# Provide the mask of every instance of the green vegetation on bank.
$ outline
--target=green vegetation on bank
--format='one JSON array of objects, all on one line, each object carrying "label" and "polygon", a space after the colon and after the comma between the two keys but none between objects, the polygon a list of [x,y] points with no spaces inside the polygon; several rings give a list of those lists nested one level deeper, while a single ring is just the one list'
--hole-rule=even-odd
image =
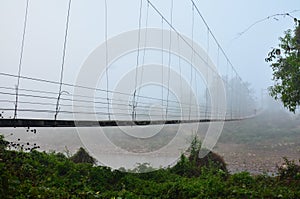
[{"label": "green vegetation on bank", "polygon": [[269,88],[270,95],[275,99],[282,101],[283,105],[290,111],[294,113],[300,105],[300,68],[299,66],[300,62],[300,20],[294,17],[295,25],[294,30],[289,29],[284,32],[284,36],[279,38],[280,42],[278,48],[273,48],[271,52],[269,52],[268,57],[264,60],[271,63],[270,66],[273,72],[273,77],[274,85]]},{"label": "green vegetation on bank", "polygon": [[[116,198],[300,198],[300,168],[293,162],[286,160],[287,164],[279,169],[277,177],[271,177],[266,175],[252,176],[246,172],[234,174],[229,174],[224,163],[222,158],[214,153],[210,152],[206,159],[202,160],[198,158],[199,146],[196,140],[193,140],[190,150],[190,156],[186,157],[182,155],[180,160],[173,168],[161,169],[146,173],[127,173],[101,166],[93,166],[94,158],[89,158],[87,153],[82,149],[73,156],[69,158],[61,153],[54,153],[39,152],[34,149],[28,152],[13,150],[7,150],[8,144],[1,135],[0,142],[0,198]],[[149,168],[147,164],[141,164],[134,172],[143,171]]]}]

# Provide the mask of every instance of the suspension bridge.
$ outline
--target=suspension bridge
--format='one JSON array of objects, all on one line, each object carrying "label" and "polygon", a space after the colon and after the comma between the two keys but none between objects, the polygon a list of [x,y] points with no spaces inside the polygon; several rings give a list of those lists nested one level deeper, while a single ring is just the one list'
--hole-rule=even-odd
[{"label": "suspension bridge", "polygon": [[[30,13],[34,11],[33,1],[26,0],[24,11],[18,62],[17,66],[9,66],[16,68],[17,73],[0,72],[1,79],[0,94],[0,108],[1,114],[0,127],[95,127],[172,124],[229,121],[235,121],[249,118],[256,115],[255,103],[247,86],[239,75],[223,49],[207,24],[194,0],[186,0],[189,28],[183,28],[175,20],[177,1],[171,0],[168,11],[163,11],[155,0],[138,0],[139,7],[135,30],[127,33],[121,33],[116,36],[109,36],[109,27],[112,27],[110,17],[117,14],[107,0],[100,5],[104,8],[103,25],[102,29],[104,37],[102,44],[89,55],[82,67],[77,78],[72,82],[67,82],[68,72],[67,63],[72,22],[77,23],[72,18],[73,0],[67,0],[64,18],[59,19],[65,22],[62,33],[62,48],[54,50],[61,52],[61,59],[59,65],[50,67],[59,69],[56,79],[50,79],[33,76],[28,76],[24,68],[24,60],[26,56],[26,52],[30,47],[30,43],[27,39],[30,32]],[[92,70],[100,67],[102,63],[103,67],[99,72]]]}]

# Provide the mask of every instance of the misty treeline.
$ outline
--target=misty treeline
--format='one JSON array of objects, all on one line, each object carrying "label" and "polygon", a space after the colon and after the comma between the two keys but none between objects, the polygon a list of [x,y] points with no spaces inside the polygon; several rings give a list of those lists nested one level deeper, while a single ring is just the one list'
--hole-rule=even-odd
[{"label": "misty treeline", "polygon": [[[210,108],[211,104],[211,98],[209,90],[217,89],[215,90],[220,93],[221,93],[219,89],[223,87],[224,88],[226,103],[226,114],[227,118],[239,118],[250,117],[256,114],[257,112],[257,102],[256,102],[254,97],[254,93],[250,86],[250,83],[246,82],[245,82],[238,76],[237,76],[230,78],[227,76],[223,76],[222,78],[223,82],[223,86],[221,86],[216,83],[212,83],[212,87],[211,85],[210,88],[206,89],[205,94],[207,98],[206,101],[207,99]],[[218,100],[217,101],[217,103],[221,103]]]},{"label": "misty treeline", "polygon": [[230,78],[228,85],[231,85],[226,87],[227,102],[227,106],[231,108],[234,112],[241,112],[243,113],[238,113],[242,116],[248,116],[255,115],[257,110],[257,105],[254,98],[253,94],[254,94],[250,87],[250,83],[246,82],[243,82],[240,78],[236,77],[231,79]]}]

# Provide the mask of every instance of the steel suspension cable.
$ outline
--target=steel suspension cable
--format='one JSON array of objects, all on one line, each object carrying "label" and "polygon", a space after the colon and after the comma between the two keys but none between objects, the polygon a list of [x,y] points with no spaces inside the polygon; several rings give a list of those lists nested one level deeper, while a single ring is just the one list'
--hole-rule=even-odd
[{"label": "steel suspension cable", "polygon": [[[200,11],[198,7],[194,1],[195,0],[190,0],[193,4],[195,7],[198,14],[201,18],[207,28],[209,32],[213,38],[217,45],[220,49],[225,58],[229,63],[232,69],[236,74],[239,78],[240,78],[240,77],[237,72],[235,68],[225,52],[225,51],[220,44],[213,33],[212,32],[203,16]],[[244,82],[243,85],[245,86]],[[247,89],[249,90],[248,86]]]},{"label": "steel suspension cable", "polygon": [[[147,2],[146,20],[146,27],[145,36],[144,43],[143,56],[141,68],[141,75],[139,85],[141,86],[142,84],[142,83],[144,72],[145,57],[146,51],[147,38],[148,26],[149,10],[149,3]],[[139,102],[139,98],[141,87],[139,90],[138,88],[137,100],[136,101],[138,105]]]},{"label": "steel suspension cable", "polygon": [[137,105],[136,100],[136,96],[138,76],[139,58],[140,49],[141,29],[142,12],[143,0],[140,0],[139,16],[138,29],[139,27],[138,34],[138,38],[137,53],[136,62],[135,79],[135,84],[132,103],[132,121],[136,120],[136,107]]},{"label": "steel suspension cable", "polygon": [[[216,108],[217,118],[219,117],[219,92],[217,92]],[[217,71],[219,71],[219,65],[220,59],[219,61],[220,57],[219,58],[220,54],[220,48],[218,45],[217,56]],[[217,79],[216,83],[218,86],[219,76],[217,73],[216,77],[216,81]],[[215,88],[218,89],[218,88],[219,87]]]},{"label": "steel suspension cable", "polygon": [[[24,76],[20,76],[21,79],[29,80],[34,81],[59,85],[60,83],[56,81],[48,80],[39,78],[35,78]],[[80,88],[85,89],[102,92],[106,92],[106,90],[102,89],[89,87],[78,85],[66,83],[63,82],[62,85],[72,87]],[[148,96],[139,95],[140,98],[151,100],[161,100],[166,101],[165,99],[152,97]],[[128,96],[132,96],[132,94],[128,93],[121,92],[117,91],[111,91],[109,90],[110,93],[118,94]],[[0,76],[4,76],[17,78],[18,76],[16,75],[0,72]],[[169,100],[169,102],[179,103],[177,101]],[[181,105],[185,105],[189,106],[189,104],[185,103],[181,103]],[[64,93],[60,94],[63,95],[64,95]],[[55,94],[57,94],[56,92]],[[103,97],[102,98],[103,100]]]},{"label": "steel suspension cable", "polygon": [[[193,75],[193,60],[194,54],[192,50],[191,55],[190,68],[190,95],[189,100],[190,98],[189,104],[190,102],[189,115],[189,121],[191,118],[191,111],[192,95],[192,91]],[[192,34],[191,32],[192,36],[192,48],[193,50],[194,45],[193,47],[194,41],[193,42],[194,38],[194,7],[192,4]]]},{"label": "steel suspension cable", "polygon": [[[161,49],[161,63],[162,67],[161,80],[161,93],[162,97],[161,95],[162,109],[162,121],[164,118],[164,109],[163,111],[164,103],[164,85],[163,87],[164,83],[164,49],[163,51],[164,47],[164,33],[163,28],[164,28],[163,24],[164,20],[162,16],[161,18],[161,31],[162,29],[161,40],[162,40],[161,43],[162,44]],[[149,6],[149,2],[148,0],[148,4]]]},{"label": "steel suspension cable", "polygon": [[[169,52],[168,67],[168,79],[167,88],[168,90],[167,95],[167,99],[166,116],[166,121],[168,118],[168,109],[169,103],[170,87],[169,89],[170,85],[170,79],[171,63],[171,44],[172,40],[171,37],[172,33],[171,32],[171,26],[169,30],[170,31],[169,36],[169,49],[168,54]],[[170,22],[172,26],[173,23],[173,2],[174,4],[173,0],[171,0],[171,4],[170,17]]]},{"label": "steel suspension cable", "polygon": [[[178,63],[179,69],[180,83],[180,100],[183,100],[182,87],[182,75],[181,60],[181,56],[178,56]],[[179,40],[179,36],[177,34],[178,49],[179,55],[181,54],[180,49],[181,48]]]},{"label": "steel suspension cable", "polygon": [[57,100],[55,112],[54,118],[56,121],[59,111],[59,103],[62,92],[63,79],[64,71],[65,59],[66,55],[67,41],[69,25],[70,15],[71,5],[71,1],[73,0],[69,0],[68,2],[67,15],[65,27],[64,43],[63,46],[62,59],[61,68],[60,79],[59,90]]},{"label": "steel suspension cable", "polygon": [[110,107],[109,90],[109,84],[108,67],[109,67],[108,64],[108,11],[107,0],[105,0],[105,54],[105,62],[106,66],[105,67],[106,83],[106,93],[107,107],[108,115],[108,119],[111,120],[110,111]]},{"label": "steel suspension cable", "polygon": [[[207,68],[206,73],[206,85],[207,85],[205,94],[206,99],[205,104],[206,102],[206,109],[205,114],[207,114],[208,110],[207,107],[208,109],[208,93],[209,95],[208,91],[209,93],[208,87],[209,89],[209,69],[210,68],[206,67]],[[207,28],[207,49],[206,51],[207,55],[206,60],[207,58],[206,62],[208,66],[209,58],[209,46],[210,48],[209,41],[209,28]],[[205,118],[207,118],[206,116],[208,115],[206,115]]]},{"label": "steel suspension cable", "polygon": [[25,42],[26,29],[27,25],[28,16],[29,4],[29,0],[26,0],[25,16],[24,17],[23,30],[22,37],[21,48],[19,61],[18,70],[18,75],[16,89],[15,107],[14,112],[14,119],[18,118],[17,117],[18,101],[18,94],[20,83],[21,72],[22,66],[23,57]]}]

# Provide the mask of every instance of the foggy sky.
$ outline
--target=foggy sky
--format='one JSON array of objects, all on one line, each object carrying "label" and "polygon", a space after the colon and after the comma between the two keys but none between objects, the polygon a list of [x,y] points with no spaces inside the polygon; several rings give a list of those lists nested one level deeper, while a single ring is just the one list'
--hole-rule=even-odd
[{"label": "foggy sky", "polygon": [[[272,18],[256,25],[240,37],[235,39],[237,35],[254,22],[271,15],[289,12],[300,8],[297,0],[262,1],[258,0],[248,1],[231,0],[227,1],[205,1],[197,0],[196,3],[208,24],[243,80],[250,83],[257,93],[271,85],[271,71],[264,59],[271,48],[278,44],[278,39],[286,29],[295,27],[292,18],[278,16],[277,20]],[[43,78],[58,81],[60,69],[67,7],[67,0],[30,0],[27,30],[25,40],[24,57],[21,75]],[[67,43],[67,49],[64,82],[74,82],[80,67],[91,51],[104,41],[104,1],[90,0],[86,1],[72,0],[69,35]],[[0,62],[1,72],[17,74],[25,8],[25,0],[0,0]],[[138,28],[139,0],[130,0],[126,1],[108,0],[108,37],[112,37],[123,32]],[[174,0],[173,25],[183,34],[191,36],[191,1]],[[170,9],[171,1],[152,0],[153,4],[170,20]],[[205,44],[199,41],[205,37],[205,32],[200,24],[200,17],[195,15],[195,31],[194,36],[205,49]],[[153,10],[149,9],[148,27],[161,27],[160,18]],[[145,26],[146,1],[144,1],[142,16],[142,26]],[[298,17],[300,12],[294,12],[294,16]],[[168,28],[165,22],[163,28]]]}]

